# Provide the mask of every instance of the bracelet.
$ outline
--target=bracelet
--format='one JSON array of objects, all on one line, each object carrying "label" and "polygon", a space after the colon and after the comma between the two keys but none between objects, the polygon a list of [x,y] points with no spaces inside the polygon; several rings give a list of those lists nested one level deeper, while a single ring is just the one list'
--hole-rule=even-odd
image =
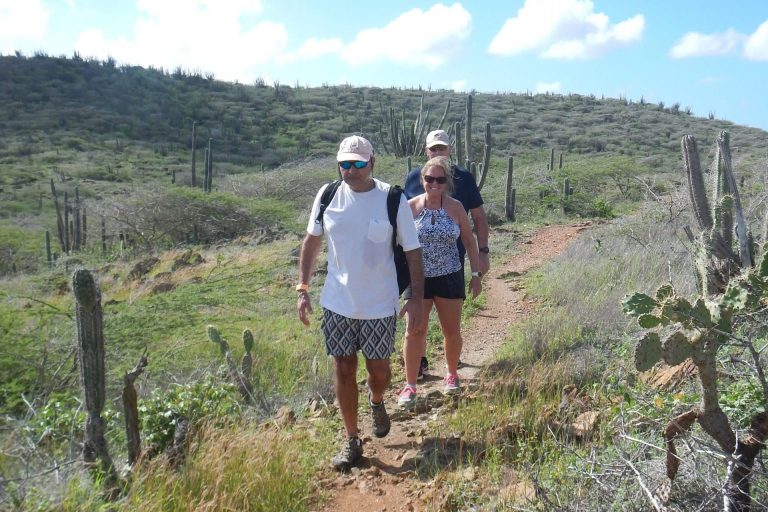
[{"label": "bracelet", "polygon": [[296,285],[295,290],[298,292],[308,292],[308,284],[304,283],[301,283]]},{"label": "bracelet", "polygon": [[471,271],[471,276],[474,277],[478,277],[478,278],[482,277],[482,272],[474,271],[472,273]]}]

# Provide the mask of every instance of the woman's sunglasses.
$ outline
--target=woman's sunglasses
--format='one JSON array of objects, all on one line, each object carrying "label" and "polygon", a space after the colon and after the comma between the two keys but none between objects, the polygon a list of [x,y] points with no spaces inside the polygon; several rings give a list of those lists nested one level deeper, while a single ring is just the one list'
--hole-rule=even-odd
[{"label": "woman's sunglasses", "polygon": [[444,176],[439,177],[435,177],[428,175],[424,175],[423,178],[425,182],[431,184],[435,182],[439,184],[446,184],[448,179]]},{"label": "woman's sunglasses", "polygon": [[357,169],[362,169],[368,165],[368,161],[343,161],[338,163],[342,169],[347,170],[351,169],[353,166]]}]

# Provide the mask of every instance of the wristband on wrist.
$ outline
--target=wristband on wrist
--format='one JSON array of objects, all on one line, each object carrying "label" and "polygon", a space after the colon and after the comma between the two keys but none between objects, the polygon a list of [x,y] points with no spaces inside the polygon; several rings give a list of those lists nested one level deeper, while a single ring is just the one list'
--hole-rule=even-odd
[{"label": "wristband on wrist", "polygon": [[296,285],[295,290],[300,293],[302,292],[307,293],[308,293],[308,284],[302,283]]},{"label": "wristband on wrist", "polygon": [[471,276],[474,277],[478,277],[478,278],[482,277],[482,272],[473,271],[472,273],[471,271]]},{"label": "wristband on wrist", "polygon": [[478,249],[480,254],[481,253],[487,254],[489,253],[489,249],[488,246],[483,246],[485,247],[481,247]]}]

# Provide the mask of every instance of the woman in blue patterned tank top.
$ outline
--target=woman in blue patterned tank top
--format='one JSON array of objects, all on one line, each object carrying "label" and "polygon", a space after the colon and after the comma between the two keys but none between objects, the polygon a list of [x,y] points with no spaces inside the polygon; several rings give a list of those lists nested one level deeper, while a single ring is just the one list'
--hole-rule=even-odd
[{"label": "woman in blue patterned tank top", "polygon": [[[414,403],[416,396],[416,384],[421,358],[425,353],[429,313],[434,303],[444,340],[444,344],[447,372],[444,382],[446,392],[453,393],[460,391],[460,381],[456,370],[461,353],[462,341],[460,329],[461,311],[465,297],[463,270],[456,243],[459,236],[467,251],[472,272],[469,290],[475,298],[481,291],[478,248],[465,210],[459,201],[451,197],[453,171],[449,160],[443,156],[430,159],[421,169],[421,180],[425,193],[408,200],[413,213],[422,250],[425,275],[423,313],[420,322],[406,333],[404,345],[404,356],[407,382],[399,397],[400,405],[407,407]],[[410,296],[408,288],[404,294],[405,299]]]}]

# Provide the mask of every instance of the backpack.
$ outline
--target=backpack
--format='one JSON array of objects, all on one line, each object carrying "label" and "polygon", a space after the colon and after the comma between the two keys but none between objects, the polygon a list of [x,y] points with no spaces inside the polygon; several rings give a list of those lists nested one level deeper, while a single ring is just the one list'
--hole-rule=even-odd
[{"label": "backpack", "polygon": [[[387,197],[387,208],[388,218],[393,230],[392,238],[393,256],[397,274],[398,288],[400,295],[410,285],[410,276],[404,251],[401,245],[397,243],[397,214],[400,202],[400,198],[403,192],[402,188],[397,185],[391,185]],[[322,193],[319,207],[319,211],[315,221],[318,224],[322,223],[323,216],[326,209],[343,180],[337,180],[329,184]]]}]

